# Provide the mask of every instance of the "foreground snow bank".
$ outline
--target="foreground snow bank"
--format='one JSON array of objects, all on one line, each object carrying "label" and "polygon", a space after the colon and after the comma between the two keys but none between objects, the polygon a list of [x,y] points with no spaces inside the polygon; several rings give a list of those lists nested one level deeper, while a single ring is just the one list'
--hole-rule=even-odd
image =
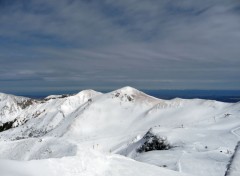
[{"label": "foreground snow bank", "polygon": [[1,175],[6,176],[21,176],[25,175],[38,176],[74,176],[78,175],[85,176],[133,176],[154,176],[158,175],[171,176],[187,176],[187,175],[172,171],[162,168],[142,163],[117,155],[105,155],[96,151],[92,150],[79,151],[79,153],[75,156],[71,157],[67,157],[52,159],[37,160],[25,161],[0,160],[0,167]]}]

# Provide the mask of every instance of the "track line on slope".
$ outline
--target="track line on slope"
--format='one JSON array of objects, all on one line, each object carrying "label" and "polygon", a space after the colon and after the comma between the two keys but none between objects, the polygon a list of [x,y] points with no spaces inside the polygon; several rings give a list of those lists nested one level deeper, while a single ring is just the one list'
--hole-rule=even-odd
[{"label": "track line on slope", "polygon": [[240,141],[239,141],[236,146],[234,150],[234,152],[231,158],[230,159],[228,166],[227,164],[227,169],[224,176],[230,176],[232,171],[232,168],[234,171],[234,167],[233,169],[232,167],[232,163],[233,165],[235,158],[236,160],[236,156],[239,151],[240,154]]},{"label": "track line on slope", "polygon": [[179,158],[178,163],[177,161],[178,171],[181,173],[182,172],[181,159],[186,152],[185,153],[184,149],[180,157]]},{"label": "track line on slope", "polygon": [[234,131],[236,131],[240,129],[240,126],[231,130],[231,133],[237,137],[240,138],[240,134],[239,134]]},{"label": "track line on slope", "polygon": [[[230,159],[228,166],[227,164],[227,169],[224,176],[228,176],[231,175],[231,167],[235,157],[237,156],[235,156],[238,150],[239,145],[240,147],[240,142],[239,140],[236,146],[233,154],[231,158]],[[231,133],[237,137],[238,138],[240,138],[240,135],[239,134],[234,131],[236,131],[240,129],[240,126],[231,130]]]}]

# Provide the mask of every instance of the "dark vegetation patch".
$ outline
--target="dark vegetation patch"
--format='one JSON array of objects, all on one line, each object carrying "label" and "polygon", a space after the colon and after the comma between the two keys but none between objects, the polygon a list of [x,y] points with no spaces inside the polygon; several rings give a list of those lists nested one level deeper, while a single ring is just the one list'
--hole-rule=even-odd
[{"label": "dark vegetation patch", "polygon": [[133,95],[123,94],[122,94],[119,92],[115,92],[113,95],[114,97],[119,98],[122,100],[129,101],[129,102],[134,101]]},{"label": "dark vegetation patch", "polygon": [[51,99],[60,99],[68,97],[74,95],[72,94],[64,94],[56,97],[48,98],[44,98],[43,100],[47,101]]},{"label": "dark vegetation patch", "polygon": [[16,120],[15,118],[15,120],[4,123],[0,124],[0,132],[5,131],[12,128],[14,123]]},{"label": "dark vegetation patch", "polygon": [[14,119],[14,120],[3,123],[0,122],[0,132],[2,132],[8,130],[12,128],[15,128],[19,126],[20,125],[22,125],[28,122],[28,119],[24,119],[20,122],[19,123],[18,119]]},{"label": "dark vegetation patch", "polygon": [[33,128],[29,129],[32,131],[29,133],[28,132],[28,137],[32,137],[37,138],[35,137],[40,137],[44,136],[47,132],[50,132],[45,129],[31,129]]},{"label": "dark vegetation patch", "polygon": [[32,99],[27,99],[29,100],[25,100],[22,102],[16,104],[22,108],[20,109],[24,109],[31,105],[35,102],[36,102],[36,101]]},{"label": "dark vegetation patch", "polygon": [[133,101],[134,100],[133,97],[132,97],[128,95],[126,95],[128,100],[129,101]]},{"label": "dark vegetation patch", "polygon": [[32,115],[33,118],[36,118],[47,110],[44,109],[41,113],[41,111],[37,111],[33,114]]},{"label": "dark vegetation patch", "polygon": [[138,153],[146,152],[156,150],[169,150],[171,147],[168,143],[167,139],[163,137],[157,135],[153,133],[151,129],[144,135],[143,139],[145,140],[145,141],[142,146],[140,146],[137,150]]}]

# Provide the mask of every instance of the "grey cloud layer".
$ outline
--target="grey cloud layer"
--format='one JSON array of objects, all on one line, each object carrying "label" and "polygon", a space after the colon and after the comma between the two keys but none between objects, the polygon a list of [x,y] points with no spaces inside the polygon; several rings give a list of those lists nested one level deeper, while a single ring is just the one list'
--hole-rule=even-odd
[{"label": "grey cloud layer", "polygon": [[5,91],[15,91],[18,87],[25,91],[36,91],[50,88],[55,89],[72,87],[77,88],[113,88],[129,84],[138,88],[171,89],[240,89],[240,82],[238,76],[240,72],[240,2],[236,0],[206,0],[200,1],[186,0],[180,1],[168,0],[123,0],[119,1],[107,0],[100,1],[94,0],[71,1],[61,0],[36,1],[1,1],[0,8],[0,90]]}]

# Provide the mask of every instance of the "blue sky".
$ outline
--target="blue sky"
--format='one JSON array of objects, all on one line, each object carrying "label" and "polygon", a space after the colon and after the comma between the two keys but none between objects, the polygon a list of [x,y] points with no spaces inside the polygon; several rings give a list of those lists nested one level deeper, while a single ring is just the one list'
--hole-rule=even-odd
[{"label": "blue sky", "polygon": [[240,90],[240,0],[203,0],[199,1],[191,0],[100,0],[20,0],[0,0],[0,92],[17,93],[67,91],[72,91],[90,88],[98,90],[119,88],[128,85],[141,89],[195,89]]}]

